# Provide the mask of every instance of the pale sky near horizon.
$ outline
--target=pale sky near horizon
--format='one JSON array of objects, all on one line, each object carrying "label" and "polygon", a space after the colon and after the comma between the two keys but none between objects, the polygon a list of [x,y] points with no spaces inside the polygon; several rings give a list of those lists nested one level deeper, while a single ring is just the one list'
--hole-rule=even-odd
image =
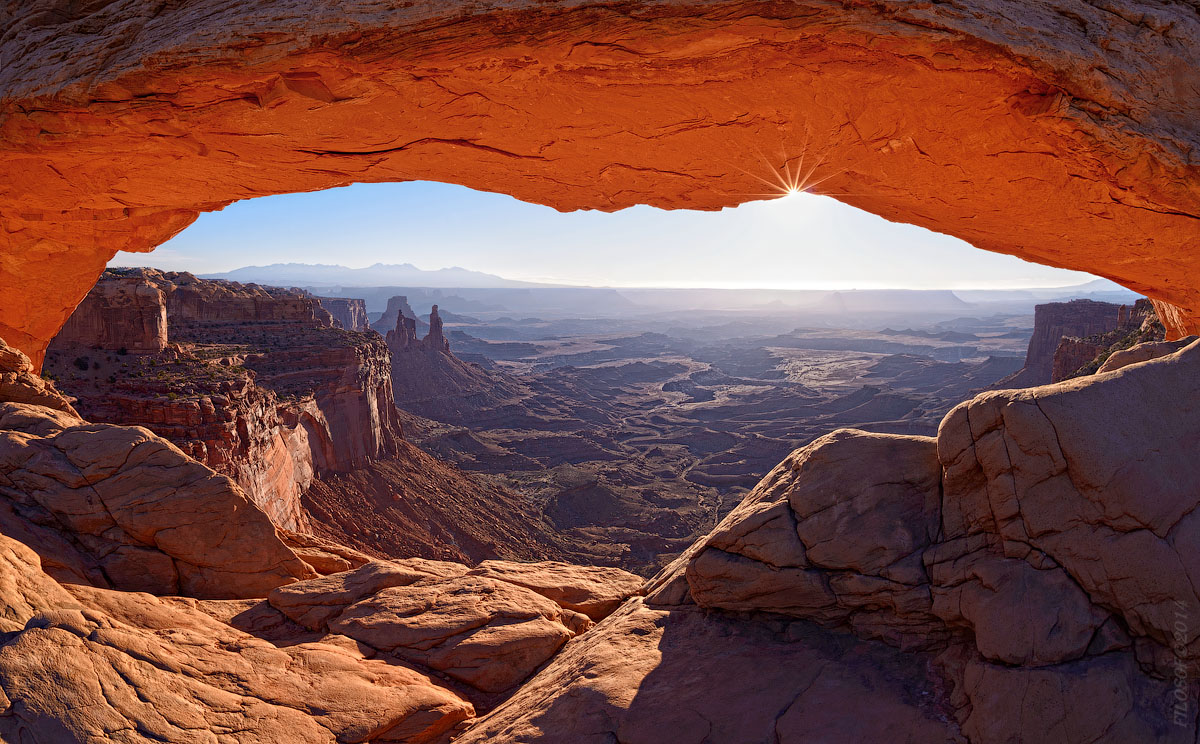
[{"label": "pale sky near horizon", "polygon": [[996,288],[1068,286],[1092,280],[1092,275],[1047,267],[975,248],[960,240],[910,225],[892,223],[829,198],[807,194],[745,204],[718,212],[670,211],[641,206],[611,213],[589,211],[566,213],[503,196],[437,182],[358,184],[319,192],[273,196],[238,202],[220,212],[204,213],[194,224],[150,254],[119,253],[109,265],[138,265],[211,274],[244,266],[291,262],[337,264],[356,268],[378,263],[410,263],[427,270],[456,266],[519,280],[599,286],[829,288]]}]

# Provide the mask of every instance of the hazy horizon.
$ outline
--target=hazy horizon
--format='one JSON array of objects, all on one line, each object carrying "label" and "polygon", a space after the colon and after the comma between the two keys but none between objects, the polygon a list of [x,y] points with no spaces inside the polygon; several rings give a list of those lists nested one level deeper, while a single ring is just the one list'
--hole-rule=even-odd
[{"label": "hazy horizon", "polygon": [[[1067,284],[1025,285],[1006,287],[957,286],[935,287],[867,286],[833,286],[809,287],[757,285],[730,287],[699,285],[677,286],[641,285],[570,284],[559,282],[540,282],[497,275],[492,275],[505,280],[529,282],[529,288],[627,289],[648,290],[715,290],[746,291],[757,290],[810,292],[831,291],[994,291],[1034,289],[1039,290],[1067,289],[1097,281],[1103,281],[1113,285],[1112,291],[1124,288],[1114,282],[1092,275],[1086,275],[1080,280],[1074,280]],[[409,265],[421,272],[462,271],[485,274],[463,266],[450,266],[426,268],[407,262],[392,264],[381,262],[359,266],[340,264],[293,262],[280,262],[268,264],[248,264],[225,270],[199,272],[189,269],[166,268],[153,260],[147,260],[141,263],[121,263],[115,258],[108,264],[108,268],[129,268],[144,267],[170,271],[188,271],[202,278],[210,278],[247,269],[265,269],[289,265],[309,267],[323,266],[358,271],[375,268]],[[413,285],[431,289],[518,289],[522,287],[490,286],[469,287],[452,285],[440,286]],[[330,286],[361,287],[390,286],[386,283],[353,285],[330,283]],[[121,256],[148,255],[121,253]]]},{"label": "hazy horizon", "polygon": [[323,191],[274,196],[236,202],[220,212],[205,213],[192,225],[151,253],[117,253],[109,266],[146,266],[208,274],[279,263],[329,264],[362,269],[378,264],[411,264],[426,271],[458,267],[512,280],[573,286],[642,289],[761,289],[784,290],[912,289],[986,290],[1066,287],[1093,281],[1094,275],[1043,266],[1011,256],[980,250],[958,239],[911,225],[892,222],[829,198],[805,193],[712,212],[655,209],[644,205],[610,213],[594,211],[561,212],[503,195],[434,182],[357,184]]}]

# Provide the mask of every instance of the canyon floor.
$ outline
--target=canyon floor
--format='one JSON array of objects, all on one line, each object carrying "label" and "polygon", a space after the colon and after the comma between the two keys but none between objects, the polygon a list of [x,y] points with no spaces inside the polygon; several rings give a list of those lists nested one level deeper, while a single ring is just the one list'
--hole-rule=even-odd
[{"label": "canyon floor", "polygon": [[1195,338],[1168,342],[1149,302],[1121,305],[1083,299],[978,315],[842,313],[798,324],[795,312],[533,318],[479,317],[434,306],[419,318],[402,294],[370,313],[360,297],[327,301],[306,291],[201,279],[184,272],[109,269],[50,346],[42,377],[22,352],[0,346],[0,742],[427,742],[642,742],[1068,742],[1081,744],[1195,741],[1196,719],[1171,693],[1195,694],[1176,664],[1200,643],[1177,619],[1200,601],[1188,574],[1197,541],[1194,405],[1184,390],[1200,362]]},{"label": "canyon floor", "polygon": [[[589,559],[651,574],[717,522],[786,454],[837,427],[851,426],[869,431],[931,435],[949,408],[1021,367],[1032,324],[1029,314],[952,319],[918,329],[801,328],[765,335],[762,331],[787,322],[781,317],[738,318],[714,311],[687,324],[663,324],[660,319],[527,320],[515,325],[463,316],[445,325],[455,355],[480,362],[484,372],[475,384],[407,395],[402,378],[395,383],[409,438],[420,447],[468,472],[483,474],[536,503],[551,524]],[[580,333],[580,326],[625,326],[620,333]]]}]

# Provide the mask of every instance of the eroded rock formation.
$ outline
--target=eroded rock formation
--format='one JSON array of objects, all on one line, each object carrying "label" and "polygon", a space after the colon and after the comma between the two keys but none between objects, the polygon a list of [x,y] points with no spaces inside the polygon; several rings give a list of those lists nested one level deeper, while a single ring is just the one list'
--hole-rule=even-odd
[{"label": "eroded rock formation", "polygon": [[[60,579],[126,590],[220,598],[262,596],[276,586],[316,574],[285,545],[267,516],[256,508],[236,484],[188,457],[168,442],[143,428],[87,423],[66,406],[56,408],[14,401],[0,402],[0,530],[36,549],[48,571]],[[0,358],[16,361],[4,373],[31,378],[29,360],[6,346]]]},{"label": "eroded rock formation", "polygon": [[166,299],[161,289],[141,270],[111,271],[90,291],[53,340],[51,349],[64,351],[90,349],[130,352],[161,352],[167,347],[168,339]]},{"label": "eroded rock formation", "polygon": [[417,328],[418,319],[411,315],[411,310],[405,297],[394,297],[389,300],[388,310],[375,326],[379,326],[390,318],[394,318],[394,328],[386,329],[385,336],[388,346],[392,349],[394,354],[411,351],[420,351],[449,353],[450,347],[443,330],[443,322],[439,314],[437,305],[432,305],[427,333],[424,338],[419,338]]},{"label": "eroded rock formation", "polygon": [[[840,430],[792,454],[720,525],[648,585],[647,598],[631,603],[559,656],[506,703],[467,731],[466,742],[651,741],[655,731],[671,730],[679,741],[938,741],[1191,742],[1196,733],[1195,681],[1178,671],[1200,643],[1188,619],[1200,600],[1190,567],[1200,543],[1195,527],[1200,473],[1186,453],[1198,435],[1191,381],[1200,367],[1200,342],[1169,356],[1055,386],[985,393],[953,410],[935,439]],[[787,677],[768,677],[782,666]]]},{"label": "eroded rock formation", "polygon": [[330,313],[342,329],[350,331],[364,331],[369,329],[370,325],[368,319],[364,300],[360,299],[320,297],[318,299],[322,307]]},{"label": "eroded rock formation", "polygon": [[[371,326],[384,335],[400,328],[400,317],[405,317],[413,320],[415,326],[425,325],[418,318],[409,304],[406,296],[397,295],[389,298],[383,315],[376,321]],[[418,334],[414,331],[414,337]]]},{"label": "eroded rock formation", "polygon": [[[995,387],[1030,387],[1050,383],[1053,377],[1056,353],[1064,339],[1068,337],[1080,338],[1109,332],[1117,329],[1123,317],[1121,305],[1084,299],[1037,305],[1035,309],[1034,329],[1029,344],[1023,369],[997,383]],[[1079,355],[1067,351],[1072,358]],[[1093,359],[1093,354],[1082,361]]]},{"label": "eroded rock formation", "polygon": [[217,741],[232,732],[261,741],[327,744],[334,741],[429,742],[475,712],[470,704],[422,672],[389,661],[368,659],[351,644],[316,636],[282,646],[255,637],[211,616],[223,614],[223,603],[207,603],[73,585],[61,586],[42,571],[34,554],[18,542],[0,534],[0,579],[8,589],[15,578],[18,590],[0,593],[0,630],[8,631],[0,651],[0,737],[7,741],[57,742],[76,741]]},{"label": "eroded rock formation", "polygon": [[[429,330],[424,338],[418,338],[416,319],[397,311],[395,328],[387,332],[386,341],[391,353],[393,390],[396,404],[404,410],[415,411],[428,415],[434,412],[468,411],[482,400],[498,401],[514,393],[513,385],[501,377],[491,375],[479,365],[462,361],[451,352],[449,341],[445,336],[437,305],[433,305],[430,313]],[[398,306],[408,307],[403,297],[398,297]]]},{"label": "eroded rock formation", "polygon": [[961,237],[980,247],[1101,274],[1167,304],[1160,312],[1173,338],[1196,329],[1200,303],[1197,73],[1200,19],[1186,2],[1083,3],[970,0],[964,4],[636,2],[623,6],[558,2],[391,4],[344,2],[225,4],[214,1],[161,8],[127,0],[62,8],[55,0],[39,0],[5,9],[0,101],[0,211],[5,217],[0,333],[40,364],[42,351],[116,250],[149,250],[207,211],[237,199],[362,182],[422,179],[458,183],[564,209],[616,209],[640,203],[712,210],[778,192],[773,184],[799,171],[801,184],[873,212]]},{"label": "eroded rock formation", "polygon": [[[147,426],[205,464],[233,478],[280,527],[303,530],[309,527],[299,499],[317,473],[347,470],[397,452],[400,428],[393,402],[387,348],[375,333],[345,333],[332,327],[333,320],[317,300],[302,292],[198,279],[190,274],[137,269],[107,271],[50,349],[47,367],[77,399],[82,415],[93,421]],[[129,298],[155,299],[163,341],[170,332],[171,348],[144,344],[146,305]]]}]

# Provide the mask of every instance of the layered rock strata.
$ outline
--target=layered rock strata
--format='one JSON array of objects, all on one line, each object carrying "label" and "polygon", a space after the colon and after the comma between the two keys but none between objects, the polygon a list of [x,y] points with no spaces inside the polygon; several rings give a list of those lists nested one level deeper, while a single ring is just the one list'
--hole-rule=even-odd
[{"label": "layered rock strata", "polygon": [[[1120,306],[1117,327],[1110,331],[1082,337],[1069,337],[1062,339],[1054,355],[1051,375],[1054,382],[1094,373],[1101,368],[1112,354],[1125,350],[1135,345],[1163,341],[1165,330],[1149,300],[1140,300],[1132,306]],[[1187,345],[1176,343],[1172,351]]]},{"label": "layered rock strata", "polygon": [[527,588],[496,579],[468,574],[465,565],[411,560],[407,563],[374,563],[352,571],[286,587],[273,592],[269,600],[274,607],[311,630],[336,633],[352,638],[392,657],[427,666],[483,693],[503,693],[521,682],[558,651],[570,639],[588,629],[592,623],[586,616],[568,609]]},{"label": "layered rock strata", "polygon": [[322,297],[317,298],[322,307],[330,313],[340,328],[350,331],[367,331],[370,326],[367,315],[365,301],[361,299]]},{"label": "layered rock strata", "polygon": [[[232,480],[202,465],[144,428],[87,423],[66,406],[55,408],[0,399],[0,531],[36,549],[48,571],[63,580],[136,591],[209,597],[255,597],[287,582],[314,576],[316,572],[285,545],[271,522]],[[4,346],[0,358],[18,361],[5,369],[5,373],[30,377],[31,364],[19,353]]]},{"label": "layered rock strata", "polygon": [[[81,412],[90,419],[112,423],[145,425],[174,442],[190,455],[234,479],[282,527],[301,530],[310,528],[299,500],[317,473],[347,470],[396,452],[400,429],[393,403],[387,347],[375,334],[345,333],[332,327],[333,320],[316,299],[302,292],[198,279],[188,274],[141,269],[108,271],[71,320],[71,337],[56,340],[50,352],[48,369],[77,397]],[[113,296],[155,296],[170,328],[172,345],[153,354],[126,354],[138,340],[144,309],[136,304],[113,305]]]},{"label": "layered rock strata", "polygon": [[[1071,337],[1080,338],[1113,331],[1119,327],[1124,306],[1091,300],[1081,299],[1067,302],[1049,303],[1036,306],[1033,333],[1030,340],[1023,369],[1012,375],[999,381],[994,387],[1029,387],[1052,382],[1055,364],[1055,355],[1064,338]],[[1084,362],[1094,358],[1092,353]]]},{"label": "layered rock strata", "polygon": [[351,644],[321,637],[279,647],[215,619],[194,600],[161,599],[141,592],[118,592],[78,585],[62,586],[42,572],[35,555],[18,542],[0,534],[0,583],[17,583],[17,590],[0,593],[0,630],[6,631],[0,650],[0,739],[16,742],[117,741],[202,742],[228,740],[322,744],[353,741],[424,743],[431,741],[474,713],[472,706],[422,672],[392,662],[368,659]]},{"label": "layered rock strata", "polygon": [[109,271],[105,281],[98,282],[72,314],[52,342],[50,350],[95,349],[110,351],[161,352],[166,348],[168,340],[166,297],[162,291],[139,270],[126,271]]}]

